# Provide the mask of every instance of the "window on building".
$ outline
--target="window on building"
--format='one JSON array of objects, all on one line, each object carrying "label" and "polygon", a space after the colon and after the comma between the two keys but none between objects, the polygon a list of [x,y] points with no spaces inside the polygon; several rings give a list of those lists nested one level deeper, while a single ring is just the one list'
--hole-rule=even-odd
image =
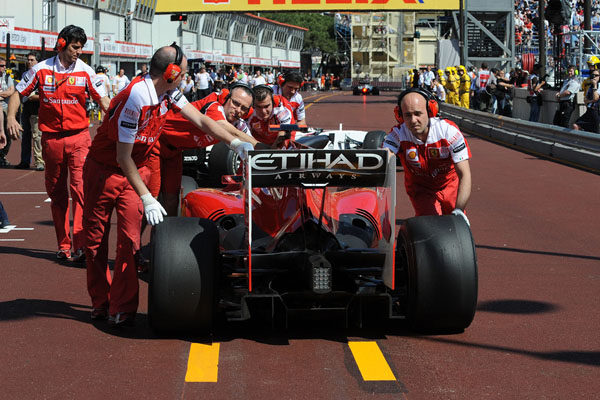
[{"label": "window on building", "polygon": [[214,37],[220,39],[227,39],[228,37],[228,31],[230,20],[230,16],[227,14],[223,15],[216,16],[218,17],[217,21],[215,33]]},{"label": "window on building", "polygon": [[271,47],[273,43],[274,33],[275,32],[269,29],[265,29],[262,36],[261,41],[261,46],[266,46]]},{"label": "window on building", "polygon": [[246,27],[246,31],[245,35],[246,39],[246,42],[250,44],[257,44],[258,40],[259,26],[257,25],[247,25]]},{"label": "window on building", "polygon": [[244,30],[245,26],[241,22],[236,20],[234,23],[234,27],[233,31],[232,40],[239,42],[243,42],[244,40]]},{"label": "window on building", "polygon": [[148,22],[152,22],[153,20],[157,0],[136,0],[136,5],[134,11],[134,17],[136,20],[140,20]]},{"label": "window on building", "polygon": [[212,37],[215,31],[216,22],[217,20],[217,16],[213,14],[206,14],[205,17],[202,30],[202,34],[209,37]]}]

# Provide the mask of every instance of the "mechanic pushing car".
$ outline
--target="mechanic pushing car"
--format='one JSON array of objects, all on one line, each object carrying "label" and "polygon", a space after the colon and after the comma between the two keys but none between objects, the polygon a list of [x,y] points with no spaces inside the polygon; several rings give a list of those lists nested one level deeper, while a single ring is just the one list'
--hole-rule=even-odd
[{"label": "mechanic pushing car", "polygon": [[252,135],[257,140],[274,148],[280,148],[285,146],[286,139],[295,139],[295,132],[287,133],[284,131],[272,132],[268,129],[270,125],[291,124],[295,123],[292,108],[288,101],[282,96],[274,94],[273,89],[267,85],[258,85],[253,88],[254,95],[253,112],[248,120],[248,124]]},{"label": "mechanic pushing car", "polygon": [[304,80],[301,74],[295,71],[288,71],[277,78],[277,85],[273,86],[274,94],[283,96],[291,105],[294,117],[298,125],[306,125],[306,121],[305,108],[302,96],[298,91],[302,86]]},{"label": "mechanic pushing car", "polygon": [[[164,209],[147,188],[149,173],[146,163],[161,134],[167,111],[172,108],[179,111],[200,129],[227,143],[243,160],[254,146],[235,137],[191,105],[177,88],[187,68],[187,60],[178,46],[174,43],[156,50],[151,60],[150,73],[137,77],[111,101],[108,112],[93,141],[84,168],[84,185],[85,201],[83,225],[86,236],[86,252],[88,289],[92,302],[91,318],[96,320],[108,318],[112,326],[133,326],[138,303],[139,286],[134,254],[140,247],[140,231],[143,213],[151,226],[163,222]],[[107,277],[108,245],[108,230],[113,209],[117,211],[117,247],[112,284]]]},{"label": "mechanic pushing car", "polygon": [[[199,130],[196,126],[186,119],[182,115],[171,110],[167,114],[167,118],[159,140],[160,146],[160,162],[161,192],[163,196],[163,202],[168,216],[175,216],[177,212],[183,167],[182,150],[205,147],[216,144],[219,140],[203,131]],[[216,122],[230,133],[242,140],[256,145],[258,141],[250,136],[250,130],[244,119],[252,113],[253,91],[248,85],[241,83],[235,83],[229,90],[224,89],[218,96],[214,93],[191,104],[196,108]]]},{"label": "mechanic pushing car", "polygon": [[399,157],[405,171],[405,187],[417,216],[454,214],[462,217],[469,223],[464,211],[471,194],[471,174],[468,160],[471,156],[470,149],[463,135],[453,122],[437,117],[438,103],[432,95],[420,88],[411,88],[400,94],[394,112],[398,123],[385,138],[384,146]]}]

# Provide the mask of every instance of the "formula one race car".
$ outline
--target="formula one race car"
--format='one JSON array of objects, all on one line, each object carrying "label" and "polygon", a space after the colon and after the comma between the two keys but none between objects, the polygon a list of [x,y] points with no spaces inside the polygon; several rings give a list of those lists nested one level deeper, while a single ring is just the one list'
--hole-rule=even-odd
[{"label": "formula one race car", "polygon": [[474,316],[477,299],[477,271],[475,250],[470,230],[462,218],[454,216],[415,217],[403,221],[396,241],[395,192],[395,158],[385,149],[315,149],[300,147],[284,150],[258,150],[249,152],[243,175],[222,177],[229,185],[222,189],[198,189],[189,191],[183,200],[181,217],[169,217],[155,228],[152,245],[148,311],[150,326],[158,332],[191,332],[202,335],[210,334],[217,314],[229,320],[245,320],[255,316],[284,321],[295,314],[338,314],[360,323],[365,315],[405,319],[415,328],[439,331],[461,331],[469,326]]},{"label": "formula one race car", "polygon": [[360,80],[358,86],[354,87],[353,90],[353,95],[369,95],[367,94],[375,95],[379,95],[379,88],[376,87],[372,85],[370,80]]}]

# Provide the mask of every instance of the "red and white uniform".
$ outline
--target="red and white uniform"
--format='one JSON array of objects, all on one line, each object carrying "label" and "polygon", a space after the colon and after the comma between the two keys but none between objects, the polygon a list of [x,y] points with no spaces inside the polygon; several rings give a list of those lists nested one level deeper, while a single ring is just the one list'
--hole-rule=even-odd
[{"label": "red and white uniform", "polygon": [[[159,98],[149,75],[134,78],[131,84],[112,99],[109,110],[93,141],[84,169],[85,194],[84,225],[86,236],[86,253],[88,288],[94,309],[109,306],[109,314],[114,315],[120,312],[136,312],[138,304],[138,292],[139,288],[134,253],[140,248],[140,234],[143,211],[142,202],[119,167],[116,158],[116,142],[133,143],[132,157],[145,184],[148,185],[150,174],[147,166],[158,140],[169,109],[180,109],[189,103],[178,90],[167,93]],[[111,284],[107,278],[106,272],[108,257],[108,231],[113,208],[117,214],[117,246],[114,273]]]},{"label": "red and white uniform", "polygon": [[417,216],[450,214],[455,207],[459,180],[454,164],[467,160],[471,157],[470,149],[464,137],[458,128],[453,122],[437,118],[430,118],[430,124],[428,136],[425,143],[414,136],[404,124],[395,126],[385,138],[384,146],[396,154],[400,159],[405,171],[405,186],[414,208]]},{"label": "red and white uniform", "polygon": [[[291,105],[294,117],[296,121],[300,121],[305,120],[305,108],[304,104],[303,99],[300,93],[296,92],[289,100],[290,105]],[[281,87],[277,85],[273,85],[274,94],[283,96]]]},{"label": "red and white uniform", "polygon": [[[42,133],[42,155],[45,162],[45,186],[51,201],[51,208],[59,250],[66,250],[83,248],[84,244],[82,229],[83,192],[82,169],[90,145],[89,124],[85,106],[86,99],[90,96],[97,102],[107,94],[102,82],[88,65],[78,59],[67,68],[63,67],[57,57],[52,57],[37,64],[26,72],[16,88],[22,96],[30,96],[36,89],[40,97],[39,120],[39,128]],[[72,198],[73,220],[73,239],[71,243],[69,216],[69,189]],[[70,176],[70,188],[67,187],[67,176]]]},{"label": "red and white uniform", "polygon": [[[257,115],[256,111],[251,115],[247,122],[252,136],[261,142],[266,144],[271,145],[276,141],[278,133],[269,131],[269,125],[292,124],[296,121],[294,117],[290,103],[281,96],[275,94],[272,114],[267,121],[260,119]],[[295,139],[295,132],[292,132],[291,140]]]},{"label": "red and white uniform", "polygon": [[[216,144],[219,140],[200,130],[193,124],[178,113],[174,113],[169,111],[166,122],[163,128],[160,140],[161,172],[161,190],[166,193],[173,194],[178,194],[180,190],[181,185],[182,167],[182,151],[188,149],[201,148]],[[216,96],[209,95],[203,99],[190,103],[200,111],[215,121],[219,121],[226,120],[225,112],[223,106],[216,100]],[[241,119],[232,124],[237,129],[249,135],[250,131],[245,121]]]},{"label": "red and white uniform", "polygon": [[479,70],[477,74],[476,85],[479,91],[485,90],[486,86],[491,74],[489,70],[485,69],[487,70]]}]

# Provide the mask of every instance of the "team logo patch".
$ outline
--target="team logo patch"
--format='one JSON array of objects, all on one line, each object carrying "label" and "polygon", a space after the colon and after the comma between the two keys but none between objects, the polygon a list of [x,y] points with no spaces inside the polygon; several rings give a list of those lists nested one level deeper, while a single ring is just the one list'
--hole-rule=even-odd
[{"label": "team logo patch", "polygon": [[466,145],[465,142],[463,142],[455,148],[453,149],[453,153],[457,153],[465,149]]},{"label": "team logo patch", "polygon": [[76,81],[75,77],[70,77],[72,76],[68,77],[68,84],[70,85],[74,85]]},{"label": "team logo patch", "polygon": [[52,93],[55,92],[55,86],[50,86],[44,85],[42,88],[43,91],[48,93]]},{"label": "team logo patch", "polygon": [[139,117],[139,113],[136,111],[129,108],[125,108],[123,112],[125,115],[133,119],[137,120]]},{"label": "team logo patch", "polygon": [[174,102],[178,102],[181,98],[182,97],[182,93],[179,91],[178,90],[173,98]]},{"label": "team logo patch", "polygon": [[96,87],[100,87],[101,86],[103,82],[101,81],[99,81],[95,83],[95,85]]},{"label": "team logo patch", "polygon": [[23,78],[23,79],[27,84],[29,82],[29,78],[26,74]]},{"label": "team logo patch", "polygon": [[411,148],[406,150],[406,158],[409,162],[413,162],[417,163],[419,162],[419,158],[417,150],[415,148]]},{"label": "team logo patch", "polygon": [[50,85],[52,85],[54,81],[53,76],[46,76],[45,79],[45,84]]},{"label": "team logo patch", "polygon": [[429,157],[432,158],[440,158],[441,154],[440,155],[440,150],[439,148],[435,148],[431,147],[432,148],[428,148]]},{"label": "team logo patch", "polygon": [[137,124],[126,121],[121,121],[121,123],[120,125],[125,128],[135,129],[137,128]]}]

